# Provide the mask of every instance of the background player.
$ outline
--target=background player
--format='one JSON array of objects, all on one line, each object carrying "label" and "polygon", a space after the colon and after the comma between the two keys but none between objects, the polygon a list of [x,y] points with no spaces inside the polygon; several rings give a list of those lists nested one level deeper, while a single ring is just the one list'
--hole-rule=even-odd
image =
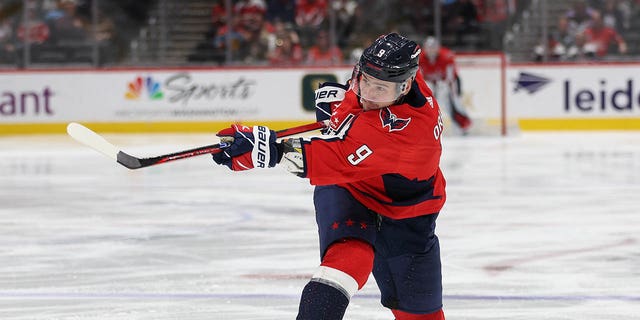
[{"label": "background player", "polygon": [[380,37],[364,51],[354,70],[349,87],[326,82],[319,90],[332,93],[315,95],[330,98],[317,101],[319,120],[330,118],[331,125],[326,133],[330,136],[307,139],[288,139],[278,144],[275,132],[261,126],[250,128],[235,125],[218,133],[222,141],[227,142],[224,152],[214,154],[214,161],[228,166],[233,170],[244,170],[259,167],[271,167],[284,160],[291,172],[308,179],[315,186],[314,199],[319,234],[321,264],[302,292],[297,319],[316,319],[333,320],[342,319],[350,299],[366,282],[372,272],[382,294],[381,303],[391,310],[397,320],[443,320],[441,267],[438,238],[435,234],[436,218],[445,201],[445,180],[439,166],[442,149],[440,138],[443,128],[439,107],[418,69],[420,49],[416,43],[393,32]]},{"label": "background player", "polygon": [[447,48],[441,46],[437,39],[431,36],[427,37],[423,45],[423,53],[420,57],[420,71],[438,99],[439,103],[447,109],[452,120],[461,130],[463,134],[467,133],[472,124],[472,121],[465,111],[461,103],[461,82],[457,72],[454,53]]}]

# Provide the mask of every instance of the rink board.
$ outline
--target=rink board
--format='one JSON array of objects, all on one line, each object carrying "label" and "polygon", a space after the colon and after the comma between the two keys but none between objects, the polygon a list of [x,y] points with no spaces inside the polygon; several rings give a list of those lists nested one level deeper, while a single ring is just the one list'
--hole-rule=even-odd
[{"label": "rink board", "polygon": [[543,65],[534,64],[522,65],[513,65],[507,68],[507,100],[508,112],[516,116],[521,130],[640,130],[640,64],[624,63],[612,63],[610,64],[565,64]]},{"label": "rink board", "polygon": [[[252,123],[260,122],[276,128],[291,126],[316,121],[312,103],[305,109],[303,101],[302,84],[311,85],[326,78],[326,70],[292,69],[243,69],[112,70],[102,71],[40,71],[0,73],[0,81],[3,85],[0,92],[0,132],[9,133],[46,133],[64,132],[64,126],[69,122],[79,122],[89,125],[99,131],[126,132],[146,132],[167,131],[182,132],[211,131],[233,122]],[[332,76],[341,70],[331,70]]]},{"label": "rink board", "polygon": [[[278,129],[315,121],[313,105],[313,91],[321,81],[345,82],[351,73],[351,67],[332,68],[188,68],[162,69],[75,70],[0,71],[0,134],[29,133],[63,133],[67,122],[81,122],[101,132],[211,132],[227,126],[231,122],[250,124],[260,123]],[[459,72],[462,79],[463,102],[472,117],[496,125],[506,118],[515,120],[521,130],[640,130],[640,64],[568,64],[552,65],[514,64],[503,68],[501,63],[483,56],[464,55],[465,63],[459,63]]]}]

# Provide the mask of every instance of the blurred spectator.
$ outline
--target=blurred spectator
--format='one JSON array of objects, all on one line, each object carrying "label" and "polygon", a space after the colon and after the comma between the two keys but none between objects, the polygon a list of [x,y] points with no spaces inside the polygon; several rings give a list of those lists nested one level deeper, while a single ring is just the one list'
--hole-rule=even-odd
[{"label": "blurred spectator", "polygon": [[459,0],[448,7],[451,11],[451,15],[449,23],[450,30],[455,33],[456,45],[461,45],[465,44],[464,41],[465,35],[476,34],[479,32],[478,12],[476,5],[470,0]]},{"label": "blurred spectator", "polygon": [[360,42],[365,38],[369,40],[374,41],[379,35],[388,33],[390,29],[390,20],[384,20],[395,17],[389,11],[389,6],[395,7],[403,7],[401,6],[394,6],[394,4],[387,1],[368,1],[366,2],[359,0],[359,4],[354,11],[355,24],[350,43],[347,47],[359,46],[363,49],[369,46],[371,42],[367,43]]},{"label": "blurred spectator", "polygon": [[320,29],[321,24],[326,20],[327,14],[327,4],[326,0],[298,0],[296,8],[296,13],[295,20],[299,33],[301,45],[306,48],[312,45],[316,32]]},{"label": "blurred spectator", "polygon": [[597,11],[587,5],[586,0],[578,0],[568,12],[564,15],[568,18],[573,34],[579,34],[583,32],[590,25],[594,15]]},{"label": "blurred spectator", "polygon": [[576,34],[575,41],[575,45],[567,50],[566,54],[567,60],[577,61],[594,60],[596,53],[596,48],[594,44],[587,43],[584,33]]},{"label": "blurred spectator", "polygon": [[507,27],[510,15],[515,14],[515,3],[511,0],[485,0],[484,5],[483,26],[488,37],[486,45],[486,48],[492,50],[498,50],[502,49],[502,37]]},{"label": "blurred spectator", "polygon": [[337,45],[341,48],[346,47],[353,32],[355,23],[357,22],[355,14],[359,4],[353,0],[333,0],[331,3],[331,9],[334,13],[336,18],[336,38]]},{"label": "blurred spectator", "polygon": [[601,16],[598,12],[593,15],[593,20],[591,26],[587,28],[584,32],[586,43],[595,46],[595,52],[597,57],[602,58],[609,52],[609,48],[616,45],[618,54],[625,54],[627,51],[627,46],[624,40],[612,27],[605,26]]},{"label": "blurred spectator", "polygon": [[335,45],[331,46],[329,35],[326,31],[320,30],[317,35],[315,44],[307,50],[306,64],[311,65],[324,65],[324,66],[341,64],[343,61],[343,56],[342,52],[339,47]]},{"label": "blurred spectator", "polygon": [[219,33],[227,24],[227,14],[224,0],[214,0],[212,4],[210,25],[204,35],[204,40],[198,43],[193,53],[188,56],[187,59],[193,62],[216,61],[221,64],[225,57],[224,47],[226,43],[218,43],[218,40],[224,40],[224,38],[216,38],[220,35]]},{"label": "blurred spectator", "polygon": [[17,30],[17,41],[19,46],[27,41],[32,45],[40,45],[48,41],[51,35],[51,31],[49,27],[42,18],[35,1],[29,1],[27,4],[27,22],[23,21],[21,17]]},{"label": "blurred spectator", "polygon": [[[57,9],[57,0],[41,0],[41,10],[46,14],[47,14],[51,11],[53,11]],[[44,18],[46,19],[47,17],[45,16]]]},{"label": "blurred spectator", "polygon": [[96,21],[93,38],[100,44],[107,44],[111,42],[114,37],[115,31],[115,25],[111,17],[107,16],[103,12],[99,11],[97,14]]},{"label": "blurred spectator", "polygon": [[55,15],[47,14],[47,16],[53,21],[49,24],[52,26],[52,37],[56,45],[61,46],[75,46],[85,44],[89,38],[88,27],[88,21],[78,13],[78,5],[77,0],[58,0],[58,6]]},{"label": "blurred spectator", "polygon": [[618,32],[621,32],[627,29],[624,24],[625,19],[623,11],[621,11],[617,0],[607,0],[604,4],[602,10],[602,20],[605,25],[614,29]]},{"label": "blurred spectator", "polygon": [[120,49],[116,40],[116,27],[112,18],[103,11],[99,10],[96,17],[96,24],[92,28],[92,39],[98,47],[99,53],[100,64],[107,62],[113,62],[119,54],[118,50]]},{"label": "blurred spectator", "polygon": [[77,0],[58,0],[57,4],[56,15],[48,15],[52,20],[47,23],[51,26],[51,34],[50,45],[41,52],[41,56],[39,60],[43,62],[57,62],[64,63],[69,62],[76,63],[80,62],[87,63],[92,62],[93,42],[92,43],[91,23],[86,16],[80,14]]},{"label": "blurred spectator", "polygon": [[0,20],[0,43],[5,43],[10,42],[11,39],[13,34],[13,28],[11,23],[9,19],[3,19],[5,20]]},{"label": "blurred spectator", "polygon": [[570,58],[570,52],[575,52],[577,51],[575,35],[569,25],[568,19],[564,16],[559,16],[557,25],[551,33],[549,40],[546,47],[541,43],[534,48],[535,60],[538,61],[543,61],[543,58],[548,47],[549,53],[547,57],[550,60],[566,60]]},{"label": "blurred spectator", "polygon": [[[110,55],[109,59],[100,59],[110,62],[119,62],[126,58],[132,48],[132,43],[140,44],[140,28],[145,24],[149,22],[148,15],[152,12],[151,7],[156,1],[150,0],[123,0],[111,1],[97,0],[98,7],[98,24],[102,24],[102,26],[98,26],[101,37],[105,36],[104,31],[110,32],[111,36],[108,42],[108,48],[102,48]],[[96,0],[84,0],[90,10],[91,3]],[[137,56],[137,49],[136,53],[130,53]],[[109,31],[112,27],[108,25],[113,25],[113,29]],[[88,15],[91,15],[89,10]]]},{"label": "blurred spectator", "polygon": [[285,26],[284,28],[280,27],[277,27],[275,45],[273,49],[268,52],[268,59],[270,64],[276,66],[288,66],[301,64],[304,58],[304,52],[299,42],[298,35],[291,29],[280,22],[279,26]]},{"label": "blurred spectator", "polygon": [[[276,21],[274,24],[274,33],[275,37],[274,40],[277,38],[287,36],[293,39],[293,43],[300,43],[299,36],[293,24]],[[270,45],[270,50],[274,49],[276,45],[275,41]]]},{"label": "blurred spectator", "polygon": [[375,39],[376,41],[377,36],[371,36],[366,34],[356,35],[355,39],[354,44],[348,53],[348,62],[353,63],[357,63],[359,60],[365,48],[369,46]]},{"label": "blurred spectator", "polygon": [[243,4],[238,10],[241,20],[244,43],[243,49],[240,54],[241,59],[246,63],[265,62],[267,59],[267,54],[270,44],[275,42],[274,27],[265,19],[266,11],[266,7],[263,0],[250,0]]},{"label": "blurred spectator", "polygon": [[552,33],[552,42],[550,47],[553,56],[554,56],[558,59],[562,59],[566,58],[568,53],[576,50],[576,34],[573,33],[570,27],[569,22],[567,18],[562,16],[558,19],[558,23],[556,29]]},{"label": "blurred spectator", "polygon": [[5,48],[17,54],[14,57],[20,66],[26,63],[22,58],[25,47],[28,44],[32,59],[39,56],[42,50],[50,40],[51,32],[49,27],[42,18],[42,14],[36,1],[31,0],[26,2],[26,15],[27,21],[24,21],[22,12],[15,17],[18,23],[14,26],[15,34],[13,44],[9,44]]},{"label": "blurred spectator", "polygon": [[211,10],[211,16],[210,25],[208,33],[211,35],[215,35],[218,29],[223,26],[227,24],[227,15],[224,0],[214,0]]},{"label": "blurred spectator", "polygon": [[226,50],[230,50],[233,59],[236,60],[240,55],[240,51],[244,43],[244,39],[242,27],[240,19],[237,15],[233,15],[230,25],[221,26],[217,31],[212,43],[212,53],[211,55],[216,61],[221,63],[225,58]]},{"label": "blurred spectator", "polygon": [[5,20],[0,20],[0,63],[13,63],[16,57],[15,54],[14,36],[14,32],[11,20],[7,18],[3,19]]},{"label": "blurred spectator", "polygon": [[[405,30],[409,29],[413,29],[416,34],[433,34],[433,26],[434,22],[433,9],[433,0],[406,0],[394,13],[393,19],[397,21],[400,29],[405,28]],[[409,24],[408,29],[405,24]]]},{"label": "blurred spectator", "polygon": [[283,23],[292,25],[295,23],[296,5],[296,0],[271,0],[267,2],[267,6],[266,19],[272,23],[279,21]]},{"label": "blurred spectator", "polygon": [[266,8],[263,0],[251,0],[238,2],[234,8],[234,14],[231,29],[226,25],[220,27],[214,40],[214,49],[218,51],[217,57],[223,58],[228,41],[231,43],[232,58],[234,61],[255,62],[266,61],[266,54],[271,43],[275,41],[273,35],[274,29],[272,25],[265,21]]},{"label": "blurred spectator", "polygon": [[634,3],[633,0],[618,0],[617,5],[618,11],[622,13],[622,18],[621,23],[623,30],[628,31],[631,27],[631,17],[637,17],[640,12],[640,1]]},{"label": "blurred spectator", "polygon": [[52,1],[48,0],[50,1],[44,1],[43,4],[42,9],[45,13],[44,14],[44,19],[47,21],[52,21],[61,18],[64,14],[64,12],[61,6],[61,2],[60,0],[56,0]]}]

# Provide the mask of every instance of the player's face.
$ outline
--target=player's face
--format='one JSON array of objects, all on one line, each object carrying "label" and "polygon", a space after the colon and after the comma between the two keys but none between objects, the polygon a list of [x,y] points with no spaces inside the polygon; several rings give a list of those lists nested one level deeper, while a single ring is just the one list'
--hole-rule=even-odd
[{"label": "player's face", "polygon": [[437,56],[440,49],[440,46],[437,40],[433,37],[428,37],[425,42],[423,46],[423,49],[426,55],[430,60],[434,60]]},{"label": "player's face", "polygon": [[436,48],[427,48],[425,51],[428,58],[432,61],[434,61],[437,57],[438,53],[438,49]]},{"label": "player's face", "polygon": [[359,87],[357,92],[363,107],[364,111],[378,109],[386,107],[392,104],[399,97],[401,93],[398,87],[398,83],[380,80],[365,73],[362,73],[358,82]]},{"label": "player's face", "polygon": [[365,111],[376,110],[384,108],[391,105],[394,101],[384,102],[374,102],[361,98],[360,101],[362,105],[362,107]]}]

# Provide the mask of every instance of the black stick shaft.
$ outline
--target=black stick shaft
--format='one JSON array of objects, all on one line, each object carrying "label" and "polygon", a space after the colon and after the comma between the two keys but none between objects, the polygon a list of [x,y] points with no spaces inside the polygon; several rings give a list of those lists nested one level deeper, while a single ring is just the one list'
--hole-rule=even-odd
[{"label": "black stick shaft", "polygon": [[[117,162],[130,169],[137,169],[181,159],[207,154],[215,153],[221,151],[220,144],[214,144],[212,145],[204,146],[168,154],[146,158],[138,158],[121,151],[117,155]],[[278,137],[284,137],[319,129],[325,127],[324,122],[316,122],[282,130],[276,132]]]}]

